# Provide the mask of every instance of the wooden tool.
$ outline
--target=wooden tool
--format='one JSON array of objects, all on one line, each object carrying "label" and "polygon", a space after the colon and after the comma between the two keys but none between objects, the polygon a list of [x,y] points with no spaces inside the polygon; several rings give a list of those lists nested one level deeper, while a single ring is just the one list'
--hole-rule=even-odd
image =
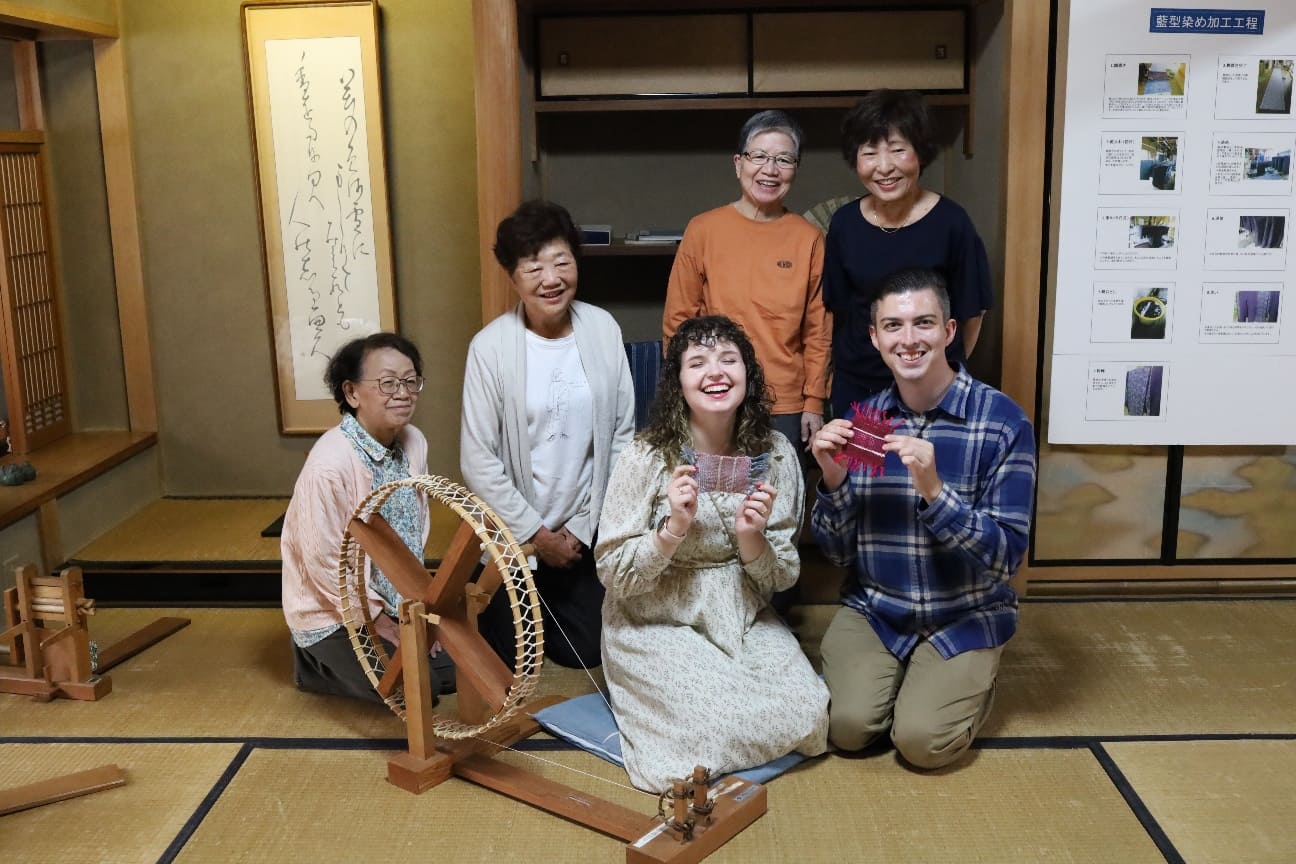
[{"label": "wooden tool", "polygon": [[107,766],[44,780],[35,783],[0,791],[0,816],[124,785],[127,780],[122,769],[115,765]]},{"label": "wooden tool", "polygon": [[[530,701],[543,654],[543,622],[525,552],[490,508],[467,490],[441,477],[426,475],[383,485],[362,502],[344,535],[339,567],[339,587],[345,623],[362,667],[390,706],[406,720],[408,750],[388,761],[388,781],[417,794],[456,776],[627,842],[626,862],[699,862],[761,816],[768,809],[764,786],[732,777],[713,786],[704,767],[677,783],[669,814],[659,798],[658,815],[647,815],[491,758],[499,751],[541,730],[530,714],[563,700],[555,696]],[[437,570],[431,575],[378,513],[385,499],[401,486],[412,486],[455,511],[463,520]],[[366,558],[377,565],[404,598],[399,607],[400,646],[395,657],[388,657],[373,631],[364,576]],[[515,668],[510,672],[477,631],[477,615],[500,586],[506,590],[513,611],[517,651]],[[436,716],[427,662],[429,646],[436,639],[456,662],[459,716],[454,720]],[[489,563],[475,584],[468,581],[485,551]]]},{"label": "wooden tool", "polygon": [[0,653],[0,693],[26,694],[44,702],[59,696],[81,700],[96,700],[111,692],[111,680],[104,672],[191,623],[187,618],[162,618],[101,651],[97,665],[92,663],[86,617],[95,613],[95,600],[85,597],[81,568],[66,568],[57,576],[40,576],[33,565],[23,565],[15,569],[16,586],[3,592],[4,631],[0,633],[0,642],[7,650]]}]

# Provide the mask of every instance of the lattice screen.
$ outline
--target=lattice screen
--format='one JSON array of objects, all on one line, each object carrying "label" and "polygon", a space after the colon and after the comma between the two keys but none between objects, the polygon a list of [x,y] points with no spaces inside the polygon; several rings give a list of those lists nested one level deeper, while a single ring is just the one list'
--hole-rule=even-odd
[{"label": "lattice screen", "polygon": [[3,317],[5,383],[13,443],[16,451],[26,452],[65,435],[70,429],[62,342],[50,249],[44,177],[39,145],[0,145],[0,250],[4,265],[0,273],[0,313]]}]

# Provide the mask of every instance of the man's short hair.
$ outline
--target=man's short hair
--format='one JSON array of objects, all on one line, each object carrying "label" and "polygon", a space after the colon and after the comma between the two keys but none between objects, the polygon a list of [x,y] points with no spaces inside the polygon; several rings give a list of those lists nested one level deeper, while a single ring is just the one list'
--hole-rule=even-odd
[{"label": "man's short hair", "polygon": [[946,321],[951,318],[951,305],[945,278],[939,271],[927,268],[908,268],[896,272],[886,278],[879,287],[870,307],[870,322],[876,326],[878,309],[881,301],[886,297],[911,292],[930,290],[935,293]]}]

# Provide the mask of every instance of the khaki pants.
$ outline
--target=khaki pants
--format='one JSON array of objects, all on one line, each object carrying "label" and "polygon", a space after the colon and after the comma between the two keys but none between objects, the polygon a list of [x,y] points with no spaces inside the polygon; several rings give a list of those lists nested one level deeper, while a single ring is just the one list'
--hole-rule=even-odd
[{"label": "khaki pants", "polygon": [[929,643],[921,640],[907,661],[899,660],[886,649],[865,617],[849,607],[839,608],[822,642],[823,674],[831,693],[829,741],[840,750],[853,751],[864,748],[888,730],[899,755],[917,768],[932,769],[951,764],[967,750],[990,712],[1001,648],[970,650],[947,660]]}]

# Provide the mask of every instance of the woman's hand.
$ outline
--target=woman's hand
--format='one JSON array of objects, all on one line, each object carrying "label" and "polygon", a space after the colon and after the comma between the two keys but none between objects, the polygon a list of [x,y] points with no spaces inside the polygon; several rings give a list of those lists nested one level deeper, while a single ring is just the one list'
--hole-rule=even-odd
[{"label": "woman's hand", "polygon": [[777,492],[777,488],[760,481],[753,492],[748,495],[740,506],[736,518],[736,531],[740,538],[743,534],[762,535],[767,524]]},{"label": "woman's hand", "polygon": [[680,465],[675,469],[667,487],[667,498],[671,511],[664,526],[668,533],[678,538],[686,535],[697,513],[699,487],[695,475],[697,468],[691,465]]},{"label": "woman's hand", "polygon": [[565,527],[553,532],[543,525],[529,541],[534,546],[536,554],[546,565],[559,569],[570,569],[581,559],[581,544]]},{"label": "woman's hand", "polygon": [[698,485],[694,476],[696,468],[690,465],[680,465],[674,471],[667,485],[666,496],[671,511],[654,532],[655,542],[659,553],[668,558],[673,556],[685,538],[697,513],[698,493]]},{"label": "woman's hand", "polygon": [[772,506],[778,493],[776,488],[761,481],[740,505],[736,516],[735,525],[740,560],[744,563],[751,563],[763,553],[767,543],[764,532],[772,511]]}]

